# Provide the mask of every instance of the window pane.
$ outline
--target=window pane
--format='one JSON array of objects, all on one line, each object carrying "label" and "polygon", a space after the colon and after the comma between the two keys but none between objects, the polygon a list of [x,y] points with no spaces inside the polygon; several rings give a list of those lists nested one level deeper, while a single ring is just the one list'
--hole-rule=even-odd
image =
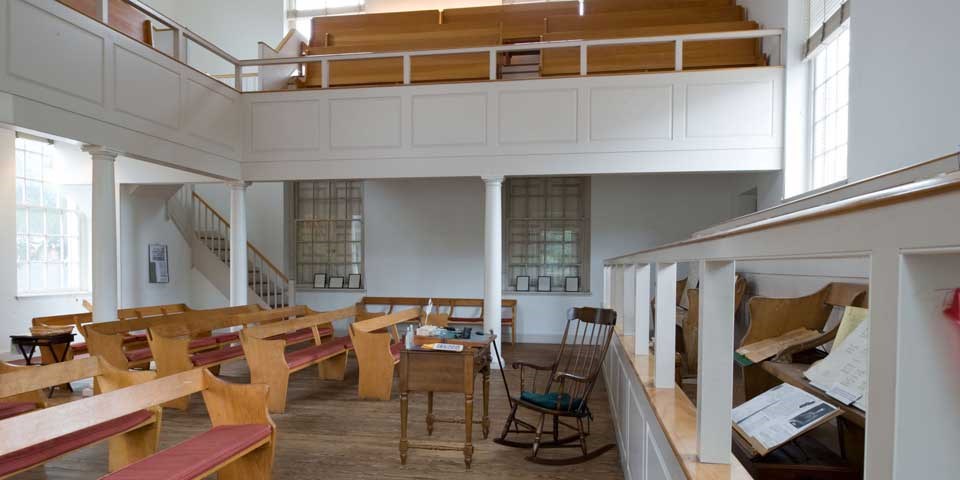
[{"label": "window pane", "polygon": [[55,262],[59,262],[63,260],[62,253],[63,241],[62,237],[48,237],[46,241],[46,257],[47,261]]},{"label": "window pane", "polygon": [[25,167],[24,163],[25,159],[25,152],[19,148],[15,151],[16,169],[16,177],[25,177]]},{"label": "window pane", "polygon": [[26,180],[25,199],[26,204],[39,206],[42,205],[43,196],[42,195],[42,183],[38,181]]},{"label": "window pane", "polygon": [[363,242],[362,183],[357,181],[304,181],[295,183],[295,214],[298,220],[296,226],[296,237],[297,281],[302,284],[313,285],[313,273],[324,273],[328,276],[345,276],[351,273],[361,273]]},{"label": "window pane", "polygon": [[24,169],[25,177],[29,179],[42,180],[42,167],[43,157],[38,153],[29,152],[25,154],[25,160]]},{"label": "window pane", "polygon": [[46,268],[46,275],[47,283],[46,288],[49,290],[59,290],[63,288],[63,277],[62,279],[63,271],[62,264],[58,263],[49,263]]},{"label": "window pane", "polygon": [[17,262],[22,263],[27,261],[27,250],[28,240],[26,236],[21,235],[17,235],[16,239],[17,247]]},{"label": "window pane", "polygon": [[30,236],[28,240],[28,260],[32,262],[43,261],[45,260],[44,242],[42,236]]},{"label": "window pane", "polygon": [[24,204],[25,200],[25,181],[21,179],[16,179],[16,204]]},{"label": "window pane", "polygon": [[18,289],[22,291],[27,289],[25,288],[29,283],[29,264],[25,263],[19,263],[17,266],[17,281]]},{"label": "window pane", "polygon": [[30,234],[42,235],[44,231],[44,215],[42,209],[28,209],[28,230]]},{"label": "window pane", "polygon": [[16,233],[21,234],[27,232],[27,215],[26,210],[22,208],[18,208],[16,212]]},{"label": "window pane", "polygon": [[45,284],[44,279],[45,271],[43,263],[29,263],[29,289],[36,292],[45,290]]},{"label": "window pane", "polygon": [[46,235],[62,235],[62,228],[61,228],[63,213],[58,210],[47,210],[46,215]]},{"label": "window pane", "polygon": [[73,236],[79,235],[79,219],[77,214],[68,212],[65,216],[66,222],[66,234]]}]

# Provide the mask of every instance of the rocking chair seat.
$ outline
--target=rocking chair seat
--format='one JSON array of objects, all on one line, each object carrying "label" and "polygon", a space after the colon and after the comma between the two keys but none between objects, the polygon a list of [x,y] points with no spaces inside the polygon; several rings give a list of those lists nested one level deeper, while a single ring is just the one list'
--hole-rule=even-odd
[{"label": "rocking chair seat", "polygon": [[537,393],[522,390],[520,398],[522,401],[533,404],[545,409],[569,411],[570,410],[579,410],[583,400],[579,398],[573,400],[571,409],[571,397],[567,394],[561,394],[557,392]]}]

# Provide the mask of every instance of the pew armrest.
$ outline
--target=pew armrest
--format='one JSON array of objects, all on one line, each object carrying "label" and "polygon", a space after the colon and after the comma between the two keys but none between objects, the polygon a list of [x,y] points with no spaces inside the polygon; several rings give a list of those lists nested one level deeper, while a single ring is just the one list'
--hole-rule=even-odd
[{"label": "pew armrest", "polygon": [[139,371],[123,370],[116,367],[101,358],[100,363],[101,373],[96,378],[99,393],[106,393],[150,381],[156,379],[157,373],[153,371]]},{"label": "pew armrest", "polygon": [[268,411],[268,396],[269,386],[261,384],[234,384],[221,380],[207,370],[203,370],[205,388],[202,394],[213,426],[249,424],[268,424],[275,428]]}]

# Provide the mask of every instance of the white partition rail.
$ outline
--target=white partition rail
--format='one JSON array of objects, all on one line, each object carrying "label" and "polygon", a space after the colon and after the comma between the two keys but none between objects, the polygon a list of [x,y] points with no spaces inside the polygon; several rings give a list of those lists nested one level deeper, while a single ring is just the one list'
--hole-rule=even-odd
[{"label": "white partition rail", "polygon": [[[656,279],[656,318],[656,387],[679,388],[674,385],[673,296],[677,262],[698,262],[701,271],[700,334],[697,416],[698,456],[702,463],[726,463],[730,462],[734,274],[737,260],[766,260],[868,258],[871,266],[869,282],[871,319],[869,378],[864,478],[883,480],[898,478],[947,478],[948,472],[960,470],[960,457],[953,451],[960,439],[960,377],[954,373],[960,368],[960,327],[940,313],[949,295],[960,286],[960,224],[955,217],[960,208],[960,171],[837,201],[829,204],[606,260],[605,269],[636,265],[637,340],[634,355],[650,355],[642,332],[649,320],[640,307],[651,298],[649,280],[653,269]],[[622,282],[622,277],[614,276],[612,282]]]}]

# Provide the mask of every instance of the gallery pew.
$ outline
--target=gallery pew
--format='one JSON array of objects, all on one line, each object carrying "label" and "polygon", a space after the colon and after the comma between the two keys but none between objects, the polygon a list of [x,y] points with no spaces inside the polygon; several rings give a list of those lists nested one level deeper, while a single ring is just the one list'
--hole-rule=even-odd
[{"label": "gallery pew", "polygon": [[[124,339],[133,331],[142,331],[161,325],[175,325],[187,322],[192,318],[222,318],[242,313],[257,312],[262,310],[256,305],[249,305],[205,310],[192,310],[176,315],[153,316],[110,322],[98,322],[85,325],[84,332],[90,353],[102,357],[117,367],[124,369],[146,367],[154,360],[154,354],[148,344],[143,346],[126,344]],[[196,332],[189,345],[191,352],[215,350],[239,339],[235,333],[223,333],[216,335],[211,335],[212,330]]]},{"label": "gallery pew", "polygon": [[691,7],[726,6],[735,5],[735,0],[585,0],[584,5],[584,13],[587,14],[634,11],[642,9],[657,9]]},{"label": "gallery pew", "polygon": [[[269,385],[269,404],[271,412],[282,413],[285,409],[290,375],[313,365],[318,365],[319,379],[343,380],[345,372],[348,354],[352,347],[349,337],[334,338],[328,335],[325,341],[320,331],[328,329],[334,321],[355,318],[356,306],[353,306],[329,312],[313,313],[300,317],[246,328],[239,332],[243,350],[250,371],[251,383],[264,384]],[[295,350],[286,350],[288,343],[282,338],[287,334],[306,329],[311,330],[313,345]]]},{"label": "gallery pew", "polygon": [[484,23],[501,25],[501,38],[503,43],[513,43],[525,41],[537,41],[545,31],[544,19],[551,16],[574,15],[579,15],[579,1],[560,1],[545,3],[544,2],[445,9],[441,12],[441,23],[449,25],[472,24],[479,24]]},{"label": "gallery pew", "polygon": [[[64,415],[62,406],[32,411],[0,421],[0,479],[42,464],[75,450],[109,439],[109,470],[113,471],[146,457],[156,451],[162,414],[158,407],[147,404],[105,417],[103,412],[70,409],[80,418]],[[117,392],[131,386],[148,383],[155,378],[155,373],[119,370],[98,357],[87,357],[39,367],[25,367],[0,373],[0,398],[14,398],[35,393],[42,389],[73,381],[94,378],[96,391],[103,393]],[[103,410],[114,411],[111,405]]]},{"label": "gallery pew", "polygon": [[[193,370],[172,376],[136,384],[124,385],[101,394],[0,421],[0,458],[65,439],[77,439],[71,445],[75,449],[97,441],[92,434],[114,435],[111,447],[132,447],[130,452],[143,459],[131,463],[132,458],[119,458],[123,462],[115,464],[111,458],[111,474],[102,478],[116,480],[202,479],[215,473],[220,480],[254,479],[259,480],[271,478],[276,436],[276,429],[267,410],[267,386],[231,384],[218,379],[206,370]],[[142,422],[152,421],[152,428],[159,428],[160,403],[201,391],[213,428],[170,448],[155,453],[156,433],[142,434],[138,423],[127,427],[128,419],[147,412],[150,416]],[[153,376],[153,372],[115,372],[121,378],[144,378]],[[130,435],[144,437],[140,442],[129,440]],[[57,453],[43,448],[40,454],[49,455]],[[0,383],[0,392],[10,388]],[[104,362],[101,367],[111,369]],[[64,381],[63,376],[54,381]]]},{"label": "gallery pew", "polygon": [[552,15],[546,18],[545,33],[569,31],[599,31],[641,27],[652,27],[670,25],[682,25],[721,22],[732,22],[746,20],[746,10],[740,6],[732,5],[730,6],[693,7],[668,9],[650,9],[611,13],[602,13],[583,15],[576,14],[568,15]]},{"label": "gallery pew", "polygon": [[[0,420],[38,409],[46,407],[46,402],[42,390],[43,386],[38,388],[7,396],[0,397]],[[0,361],[0,379],[5,374],[27,371],[33,372],[32,367],[11,365]]]},{"label": "gallery pew", "polygon": [[349,333],[358,363],[359,373],[358,396],[363,399],[390,400],[395,368],[400,358],[400,351],[403,345],[399,340],[395,340],[387,330],[401,323],[416,321],[420,315],[418,307],[405,310],[361,321],[356,321],[349,325]]},{"label": "gallery pew", "polygon": [[[699,288],[692,288],[687,290],[688,306],[684,316],[681,328],[682,360],[683,374],[689,376],[696,376],[698,369],[699,339]],[[747,287],[747,283],[744,277],[736,274],[734,290],[734,317],[739,312]],[[680,377],[676,380],[680,384]]]},{"label": "gallery pew", "polygon": [[435,25],[440,23],[440,10],[421,10],[419,11],[391,12],[367,14],[324,16],[312,17],[311,22],[311,37],[309,45],[315,47],[326,46],[327,34],[345,30],[365,29],[373,31],[387,27],[405,26],[413,29]]},{"label": "gallery pew", "polygon": [[[235,343],[240,340],[238,332],[229,334],[234,340],[215,349],[198,351],[192,348],[197,333],[236,328],[242,328],[251,325],[263,325],[288,319],[301,317],[315,313],[304,306],[295,306],[276,309],[226,315],[192,316],[185,318],[182,322],[151,326],[148,330],[148,340],[159,378],[198,368],[215,370],[221,365],[244,358],[243,346]],[[295,331],[284,333],[271,338],[284,341],[287,346],[314,340],[312,329],[302,328]],[[186,397],[177,402],[171,402],[164,406],[172,408],[185,409],[190,399]],[[329,336],[333,334],[333,329],[325,328],[317,331],[320,336]]]},{"label": "gallery pew", "polygon": [[[651,44],[596,46],[588,48],[587,59],[588,74],[674,70],[675,66],[675,46],[673,42]],[[723,40],[684,42],[683,55],[683,69],[741,67],[762,65],[766,63],[761,51],[759,39],[737,39],[733,40]],[[570,31],[546,33],[541,37],[544,41],[607,39],[660,36],[750,30],[758,29],[757,22],[741,21],[686,25],[674,25],[655,27],[639,27],[597,31]],[[578,75],[580,71],[580,57],[579,48],[544,49],[541,54],[541,75]]]},{"label": "gallery pew", "polygon": [[[475,298],[411,297],[381,297],[365,296],[358,304],[363,308],[358,314],[358,320],[364,315],[373,316],[391,312],[401,307],[417,307],[422,308],[432,301],[436,312],[441,312],[448,314],[447,323],[463,325],[482,326],[483,322],[483,299]],[[514,299],[502,299],[502,309],[510,310],[509,316],[505,316],[501,311],[501,324],[503,329],[509,329],[511,345],[516,343],[516,330],[518,322],[518,301]],[[377,307],[380,312],[371,312],[370,307]]]}]

